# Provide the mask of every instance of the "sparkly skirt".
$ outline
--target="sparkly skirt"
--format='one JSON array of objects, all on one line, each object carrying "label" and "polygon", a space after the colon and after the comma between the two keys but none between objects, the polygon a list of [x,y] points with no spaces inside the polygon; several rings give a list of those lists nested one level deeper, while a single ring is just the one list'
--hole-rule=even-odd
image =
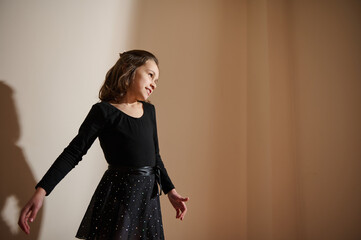
[{"label": "sparkly skirt", "polygon": [[116,169],[108,169],[104,174],[93,196],[82,221],[78,230],[76,237],[80,239],[105,240],[121,239],[134,240],[142,239],[146,240],[159,240],[164,239],[163,229],[160,205],[158,192],[154,194],[156,190],[155,178],[154,174],[147,176],[125,173]]}]

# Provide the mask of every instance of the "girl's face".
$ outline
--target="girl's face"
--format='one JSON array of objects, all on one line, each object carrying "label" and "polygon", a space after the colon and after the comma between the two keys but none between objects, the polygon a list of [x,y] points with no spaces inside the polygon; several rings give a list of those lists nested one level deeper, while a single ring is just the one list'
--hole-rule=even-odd
[{"label": "girl's face", "polygon": [[129,88],[127,91],[127,96],[131,96],[136,98],[136,100],[144,101],[148,99],[148,98],[156,88],[159,76],[159,70],[157,64],[152,60],[148,60],[145,64],[141,66],[136,69],[134,78],[131,83]]}]

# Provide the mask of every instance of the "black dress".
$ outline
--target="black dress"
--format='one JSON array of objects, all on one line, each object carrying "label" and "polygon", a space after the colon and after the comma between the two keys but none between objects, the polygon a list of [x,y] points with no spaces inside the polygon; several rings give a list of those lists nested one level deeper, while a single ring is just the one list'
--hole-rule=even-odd
[{"label": "black dress", "polygon": [[[157,167],[160,171],[160,177],[163,192],[168,193],[174,186],[169,177],[159,154],[155,109],[152,104],[143,102],[143,115],[139,118],[131,117],[107,102],[101,102],[93,105],[89,113],[80,128],[78,134],[63,151],[50,168],[36,187],[43,187],[48,195],[67,173],[77,165],[98,136],[107,162],[113,166],[120,166],[132,168],[137,168],[146,166]],[[154,173],[146,176],[126,173],[115,168],[110,168],[104,174],[93,196],[76,235],[77,238],[88,239],[164,239],[161,212],[158,193],[154,194],[156,186]]]}]

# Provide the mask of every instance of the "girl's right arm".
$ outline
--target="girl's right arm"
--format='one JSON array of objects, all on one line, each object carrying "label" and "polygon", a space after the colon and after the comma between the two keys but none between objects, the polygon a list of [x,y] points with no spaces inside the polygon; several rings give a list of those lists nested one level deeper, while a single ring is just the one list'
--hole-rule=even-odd
[{"label": "girl's right arm", "polygon": [[58,157],[40,181],[36,186],[36,188],[41,187],[46,191],[46,195],[49,195],[58,183],[79,163],[82,158],[86,153],[95,140],[99,135],[106,123],[106,111],[101,103],[98,103],[93,105],[87,116],[81,125],[79,129],[78,133],[74,138],[64,150]]},{"label": "girl's right arm", "polygon": [[23,231],[28,235],[30,232],[30,228],[28,223],[34,221],[37,214],[43,203],[45,196],[50,194],[53,189],[71,169],[75,167],[85,154],[99,134],[105,124],[105,114],[99,103],[98,104],[94,104],[80,128],[77,135],[64,150],[56,160],[41,180],[36,187],[36,191],[32,197],[22,210],[19,219],[18,224]]},{"label": "girl's right arm", "polygon": [[30,234],[30,230],[29,221],[32,222],[34,221],[38,212],[42,206],[46,193],[46,192],[43,188],[39,187],[38,187],[35,192],[34,194],[22,210],[19,219],[18,224],[23,231],[27,234]]}]

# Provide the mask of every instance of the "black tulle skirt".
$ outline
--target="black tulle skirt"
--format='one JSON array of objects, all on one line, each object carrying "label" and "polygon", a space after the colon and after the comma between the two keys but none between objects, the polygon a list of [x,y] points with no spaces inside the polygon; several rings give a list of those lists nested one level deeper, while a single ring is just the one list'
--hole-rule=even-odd
[{"label": "black tulle skirt", "polygon": [[109,240],[118,239],[138,240],[139,239],[164,239],[163,229],[160,205],[158,191],[155,195],[156,187],[154,174],[147,176],[126,173],[113,169],[108,169],[102,178],[93,196],[76,235],[77,238],[84,239]]}]

